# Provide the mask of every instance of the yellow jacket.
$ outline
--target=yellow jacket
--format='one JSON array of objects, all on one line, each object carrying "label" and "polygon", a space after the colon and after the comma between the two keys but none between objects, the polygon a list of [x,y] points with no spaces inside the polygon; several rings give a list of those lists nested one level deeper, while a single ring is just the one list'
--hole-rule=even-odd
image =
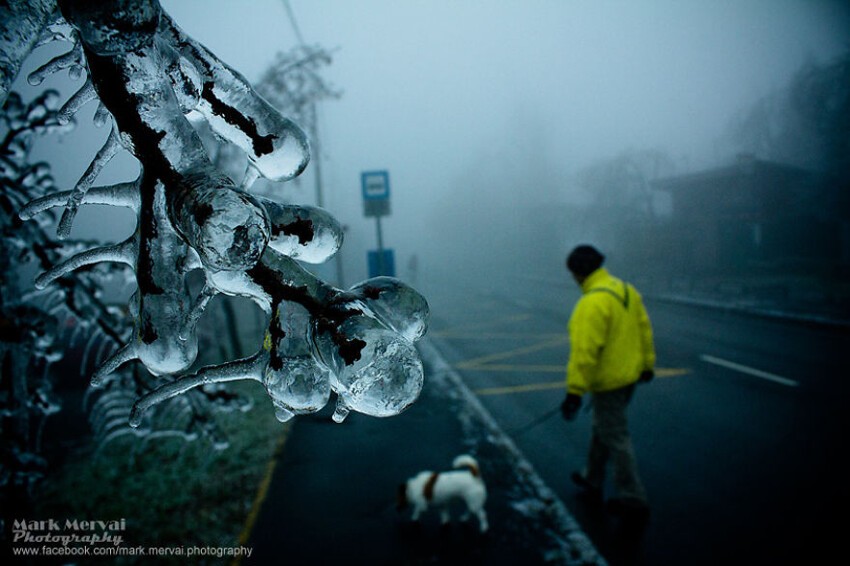
[{"label": "yellow jacket", "polygon": [[655,357],[652,328],[640,294],[634,287],[612,276],[603,268],[599,268],[588,276],[581,284],[583,295],[576,304],[568,325],[571,349],[567,370],[567,392],[577,394],[614,390],[637,381],[642,371],[654,369]]}]

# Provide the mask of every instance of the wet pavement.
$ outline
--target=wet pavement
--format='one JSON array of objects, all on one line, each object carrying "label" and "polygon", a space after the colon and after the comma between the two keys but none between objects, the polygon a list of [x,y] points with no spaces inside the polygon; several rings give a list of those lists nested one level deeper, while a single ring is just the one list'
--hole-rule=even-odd
[{"label": "wet pavement", "polygon": [[[247,541],[254,551],[244,564],[284,564],[346,563],[370,565],[448,563],[500,565],[515,564],[606,564],[556,495],[552,492],[426,339],[420,346],[426,370],[425,386],[419,400],[403,414],[389,419],[376,419],[352,413],[341,426],[332,422],[330,410],[296,420],[280,450]],[[416,525],[410,521],[410,509],[398,512],[395,500],[397,485],[421,471],[450,469],[453,458],[462,453],[472,454],[479,462],[488,491],[487,509],[490,531],[480,534],[476,520],[441,525],[438,513],[429,510]]]},{"label": "wet pavement", "polygon": [[[427,338],[421,345],[427,380],[421,398],[403,415],[381,420],[352,413],[342,426],[330,420],[331,410],[296,419],[268,477],[268,489],[256,511],[246,544],[254,549],[246,564],[307,564],[343,561],[355,564],[426,564],[462,562],[476,564],[606,564],[606,560],[589,539],[595,540],[611,564],[639,563],[646,537],[640,528],[617,520],[602,509],[570,498],[571,511],[524,458],[511,438],[519,438],[514,429],[503,431]],[[410,510],[400,513],[395,508],[396,485],[420,471],[448,469],[455,456],[469,452],[479,460],[488,489],[487,509],[491,530],[480,535],[476,522],[441,527],[437,513],[426,514],[419,526],[409,522]],[[721,301],[724,310],[801,322],[832,330],[848,328],[842,319],[824,324],[821,317],[802,318],[773,310],[762,312]],[[540,472],[549,477],[563,477],[564,485],[555,486],[562,497],[573,498],[576,490],[569,485],[570,467],[553,474],[550,458],[544,458]],[[746,554],[735,550],[723,535],[715,541],[733,554],[750,556],[770,542],[770,532],[764,529],[765,541],[754,541]],[[678,297],[662,297],[667,301],[718,310],[717,305]],[[676,540],[676,529],[665,543],[685,552],[691,539]],[[563,392],[557,391],[550,404],[557,404]],[[706,531],[722,531],[722,526],[708,526]],[[667,477],[657,470],[647,477]],[[561,457],[559,465],[568,466],[569,458]],[[591,530],[585,532],[576,519]]]}]

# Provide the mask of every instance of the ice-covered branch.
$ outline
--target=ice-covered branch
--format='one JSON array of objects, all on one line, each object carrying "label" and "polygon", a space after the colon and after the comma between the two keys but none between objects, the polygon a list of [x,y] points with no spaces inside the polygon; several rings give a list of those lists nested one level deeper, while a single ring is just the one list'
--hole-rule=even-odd
[{"label": "ice-covered branch", "polygon": [[[113,185],[93,188],[85,192],[80,204],[92,204],[109,205],[129,208],[138,213],[140,208],[139,185],[138,181],[121,183]],[[25,221],[46,210],[66,205],[73,191],[59,191],[30,201],[18,214],[21,219]]]},{"label": "ice-covered branch", "polygon": [[[300,174],[309,160],[309,144],[303,130],[260,97],[246,79],[180,30],[155,0],[112,0],[100,3],[66,0],[60,3],[63,17],[73,26],[80,45],[38,69],[31,77],[37,82],[50,72],[87,66],[87,81],[59,112],[59,119],[70,117],[96,93],[100,105],[94,121],[101,123],[111,114],[115,128],[74,189],[32,200],[19,214],[23,220],[57,206],[65,206],[58,236],[68,236],[76,210],[87,203],[130,207],[138,216],[135,233],[123,242],[87,250],[46,266],[36,285],[65,282],[62,276],[91,263],[115,261],[133,266],[138,287],[129,304],[134,327],[130,338],[102,364],[91,380],[96,385],[131,360],[138,360],[156,379],[155,389],[141,398],[132,413],[135,426],[149,407],[182,394],[195,403],[200,386],[246,378],[262,382],[281,420],[320,410],[337,393],[335,420],[342,421],[350,409],[374,416],[396,415],[419,396],[424,373],[413,343],[426,332],[429,305],[419,293],[394,278],[371,279],[347,291],[328,285],[298,263],[322,263],[337,253],[343,242],[343,230],[328,211],[255,197],[248,192],[257,174],[272,180],[288,180]],[[186,376],[198,353],[197,326],[214,294],[249,297],[269,315],[268,327],[256,355],[205,368]],[[250,163],[240,187],[215,168],[187,114],[202,114],[214,132],[244,150]],[[141,162],[141,174],[137,182],[106,187],[92,187],[103,166],[123,146]],[[197,297],[190,294],[186,276],[195,268],[203,269],[205,288]],[[206,430],[210,422],[198,415],[193,425]]]},{"label": "ice-covered branch", "polygon": [[29,84],[33,86],[37,86],[41,84],[46,77],[52,74],[68,69],[70,78],[74,79],[79,78],[83,71],[84,61],[81,46],[76,43],[69,52],[52,59],[28,75],[27,79]]},{"label": "ice-covered branch", "polygon": [[4,102],[11,86],[19,71],[23,62],[37,44],[41,36],[42,31],[49,22],[56,10],[56,0],[6,0],[0,4],[0,20],[4,23],[0,33],[0,103]]},{"label": "ice-covered branch", "polygon": [[196,110],[204,116],[214,131],[243,149],[252,163],[263,177],[271,180],[284,181],[298,176],[305,169],[310,157],[309,143],[303,131],[294,123],[283,116],[255,91],[243,76],[218,59],[203,46],[186,35],[165,12],[160,25],[164,39],[197,71],[201,83],[195,86],[200,94]]},{"label": "ice-covered branch", "polygon": [[191,375],[174,380],[147,394],[137,401],[134,406],[130,418],[130,424],[135,427],[139,426],[144,413],[152,406],[186,392],[193,388],[208,384],[228,382],[242,380],[252,380],[261,381],[263,368],[267,361],[267,356],[262,353],[258,353],[251,357],[220,365],[206,367]]}]

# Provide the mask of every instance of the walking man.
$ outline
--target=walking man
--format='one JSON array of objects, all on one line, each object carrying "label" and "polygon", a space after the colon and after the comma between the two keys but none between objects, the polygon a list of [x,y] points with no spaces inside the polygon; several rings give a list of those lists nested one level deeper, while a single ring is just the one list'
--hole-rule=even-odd
[{"label": "walking man", "polygon": [[571,350],[567,367],[567,394],[561,408],[563,416],[568,422],[574,420],[581,406],[584,393],[591,393],[593,411],[592,434],[587,462],[583,471],[573,473],[571,479],[593,499],[601,501],[607,462],[611,460],[616,497],[608,500],[608,510],[621,515],[643,518],[648,517],[649,509],[645,490],[638,473],[635,456],[628,428],[626,411],[638,381],[650,381],[654,375],[655,353],[651,325],[640,294],[633,286],[611,275],[602,266],[605,257],[592,246],[582,245],[575,248],[567,257],[567,268],[581,288],[583,293],[572,313],[568,326]]}]

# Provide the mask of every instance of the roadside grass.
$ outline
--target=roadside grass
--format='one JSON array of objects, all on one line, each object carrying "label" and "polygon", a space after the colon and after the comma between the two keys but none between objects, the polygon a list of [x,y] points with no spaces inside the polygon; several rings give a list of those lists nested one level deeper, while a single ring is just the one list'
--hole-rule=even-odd
[{"label": "roadside grass", "polygon": [[[282,436],[288,431],[289,423],[281,424],[275,418],[267,395],[256,383],[234,384],[232,390],[253,399],[253,408],[246,412],[221,413],[215,416],[230,446],[218,451],[203,436],[191,443],[179,438],[160,438],[145,444],[131,434],[118,438],[98,453],[90,446],[71,453],[63,467],[45,482],[38,504],[39,516],[61,520],[94,520],[107,521],[125,519],[126,527],[121,545],[163,548],[210,547],[228,548],[237,546],[267,466]],[[125,557],[107,560],[112,563],[129,564],[151,563],[150,557]],[[157,559],[157,563],[186,563],[186,557],[167,560]],[[227,563],[227,559],[208,558],[194,563]],[[104,563],[103,558],[90,563]]]}]

